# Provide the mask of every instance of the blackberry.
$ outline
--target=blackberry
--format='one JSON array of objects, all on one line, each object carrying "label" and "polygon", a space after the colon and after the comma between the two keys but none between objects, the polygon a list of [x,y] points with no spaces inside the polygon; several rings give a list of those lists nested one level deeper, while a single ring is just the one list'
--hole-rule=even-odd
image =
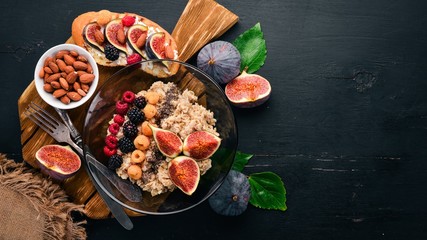
[{"label": "blackberry", "polygon": [[142,123],[140,122],[144,121],[144,114],[139,108],[135,107],[132,107],[127,113],[127,115],[129,119],[132,123],[137,124]]},{"label": "blackberry", "polygon": [[118,49],[114,47],[114,46],[110,44],[106,44],[104,51],[106,58],[112,61],[114,61],[118,59],[119,57],[119,53]]},{"label": "blackberry", "polygon": [[123,134],[127,137],[131,139],[132,138],[136,136],[138,132],[137,126],[132,122],[130,121],[128,121],[124,123],[123,128]]},{"label": "blackberry", "polygon": [[115,170],[120,167],[123,161],[123,160],[122,156],[118,155],[119,154],[115,154],[111,156],[108,160],[108,168],[114,171]]},{"label": "blackberry", "polygon": [[146,105],[146,101],[145,97],[137,97],[134,101],[134,105],[140,109],[143,109]]},{"label": "blackberry", "polygon": [[122,137],[124,138],[119,139],[118,143],[118,147],[122,153],[127,153],[131,152],[136,149],[135,148],[133,141],[130,138],[126,137]]}]

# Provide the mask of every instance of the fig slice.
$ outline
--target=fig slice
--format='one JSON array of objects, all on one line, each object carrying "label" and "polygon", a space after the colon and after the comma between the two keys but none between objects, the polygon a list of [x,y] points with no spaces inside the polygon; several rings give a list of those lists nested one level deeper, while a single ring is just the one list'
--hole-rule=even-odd
[{"label": "fig slice", "polygon": [[146,42],[146,50],[147,54],[150,59],[164,59],[165,57],[165,34],[162,32],[156,32],[158,33],[151,34],[148,38]]},{"label": "fig slice", "polygon": [[184,156],[180,156],[171,160],[168,165],[168,170],[169,176],[172,182],[183,192],[188,195],[192,195],[197,188],[200,178],[200,170],[198,165],[196,161],[190,157]]},{"label": "fig slice", "polygon": [[225,88],[225,93],[230,102],[236,107],[247,108],[258,106],[265,102],[269,99],[271,92],[271,86],[269,81],[259,75],[255,74],[249,74],[244,71],[237,77],[228,83]]},{"label": "fig slice", "polygon": [[[127,41],[129,45],[134,51],[138,53],[142,56],[146,56],[143,53],[142,49],[145,45],[146,39],[140,40],[139,39],[142,35],[142,38],[146,38],[147,36],[148,27],[143,25],[137,24],[135,24],[130,27],[127,32]],[[142,46],[137,46],[140,45]]]},{"label": "fig slice", "polygon": [[127,54],[127,51],[126,42],[122,43],[121,44],[118,38],[118,32],[120,31],[124,31],[124,27],[123,27],[121,19],[116,19],[111,21],[106,25],[105,30],[105,37],[109,43],[110,43],[119,50]]},{"label": "fig slice", "polygon": [[171,131],[170,131],[155,127],[153,125],[149,124],[149,125],[152,130],[154,139],[159,150],[162,154],[170,158],[173,158],[179,155],[182,151],[183,144],[182,141],[178,135]]},{"label": "fig slice", "polygon": [[72,176],[80,169],[81,165],[81,160],[79,156],[68,146],[64,146],[52,144],[50,145],[46,145],[40,148],[35,154],[37,162],[42,172],[48,175],[57,180],[61,181]]},{"label": "fig slice", "polygon": [[205,131],[196,131],[187,136],[184,141],[183,147],[183,151],[184,155],[194,158],[195,160],[199,160],[206,159],[212,156],[216,152],[220,145],[221,139],[213,134],[209,132]]},{"label": "fig slice", "polygon": [[101,26],[97,23],[96,22],[92,22],[92,23],[87,24],[84,28],[83,32],[84,40],[91,46],[99,50],[100,51],[104,52],[104,47],[101,45],[96,41],[95,33],[98,29],[99,31],[101,30]]}]

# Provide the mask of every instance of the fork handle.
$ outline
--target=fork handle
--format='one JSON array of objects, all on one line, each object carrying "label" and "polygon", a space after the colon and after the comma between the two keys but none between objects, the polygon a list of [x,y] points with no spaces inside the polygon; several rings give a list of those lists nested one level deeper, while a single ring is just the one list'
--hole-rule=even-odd
[{"label": "fork handle", "polygon": [[55,108],[54,108],[57,113],[58,113],[60,117],[66,125],[70,131],[70,134],[75,143],[81,148],[83,147],[82,138],[78,131],[77,130],[74,126],[66,111],[61,109]]}]

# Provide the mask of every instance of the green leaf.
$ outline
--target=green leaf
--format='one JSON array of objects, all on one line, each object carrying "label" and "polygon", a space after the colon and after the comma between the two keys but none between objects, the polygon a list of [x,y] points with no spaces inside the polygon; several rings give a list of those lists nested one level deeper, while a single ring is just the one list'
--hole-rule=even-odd
[{"label": "green leaf", "polygon": [[249,175],[249,180],[251,191],[251,196],[249,202],[253,205],[260,208],[267,209],[281,210],[284,211],[287,209],[286,202],[286,190],[282,181],[280,177],[274,173],[270,172],[262,172],[260,173],[256,173]]},{"label": "green leaf", "polygon": [[267,54],[266,45],[261,28],[260,23],[257,23],[256,25],[242,34],[236,38],[233,44],[238,50],[241,56],[241,71],[247,68],[246,73],[253,73],[257,71],[264,64]]},{"label": "green leaf", "polygon": [[243,169],[248,162],[253,156],[252,154],[248,154],[237,151],[236,153],[232,167],[232,169],[237,171],[242,172]]}]

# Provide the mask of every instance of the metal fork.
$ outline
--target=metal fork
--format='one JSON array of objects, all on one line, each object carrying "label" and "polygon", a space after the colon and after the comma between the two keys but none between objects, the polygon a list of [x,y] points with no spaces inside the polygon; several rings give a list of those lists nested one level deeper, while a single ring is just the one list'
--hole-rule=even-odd
[{"label": "metal fork", "polygon": [[[103,164],[98,162],[94,157],[85,159],[82,148],[76,144],[72,141],[70,136],[70,132],[67,127],[56,119],[49,113],[36,104],[31,102],[26,109],[24,113],[26,116],[55,139],[56,141],[60,142],[64,142],[69,144],[76,150],[83,160],[92,159],[88,162],[93,165],[96,170],[100,170],[101,173],[111,177],[109,173],[113,173],[108,169],[103,169],[106,168]],[[130,230],[133,228],[133,224],[130,219],[126,214],[123,209],[121,205],[111,199],[103,189],[94,180],[92,175],[88,174],[100,196],[102,197],[112,213],[120,224],[126,229]],[[119,186],[115,185],[119,190],[123,190],[122,188],[128,186],[123,182],[118,182],[115,184],[120,184]],[[110,188],[107,184],[103,187]],[[118,178],[115,174],[114,176]],[[112,180],[109,178],[110,182]],[[124,186],[121,184],[125,184]]]}]

